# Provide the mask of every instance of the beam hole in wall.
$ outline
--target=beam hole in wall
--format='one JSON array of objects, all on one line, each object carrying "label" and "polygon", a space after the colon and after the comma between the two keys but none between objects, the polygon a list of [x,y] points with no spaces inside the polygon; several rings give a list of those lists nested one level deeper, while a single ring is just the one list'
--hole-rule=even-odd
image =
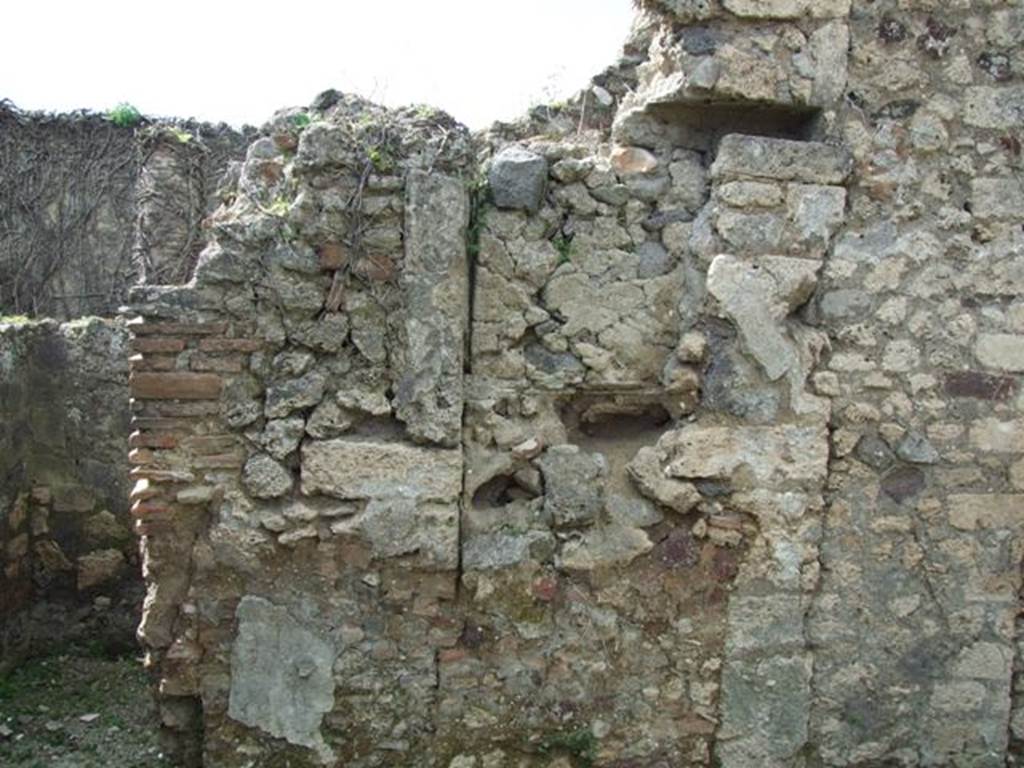
[{"label": "beam hole in wall", "polygon": [[630,410],[622,411],[614,407],[604,408],[599,405],[592,406],[580,413],[577,425],[580,432],[593,440],[625,440],[663,431],[671,420],[671,416],[663,406],[657,403],[641,403],[630,407]]},{"label": "beam hole in wall", "polygon": [[473,495],[472,502],[473,507],[478,510],[493,509],[499,509],[518,501],[527,501],[537,497],[536,493],[521,483],[514,475],[500,474],[490,479],[477,488]]},{"label": "beam hole in wall", "polygon": [[608,466],[608,491],[634,496],[636,491],[626,469],[641,448],[654,445],[665,431],[672,427],[673,417],[668,408],[656,395],[615,395],[580,395],[567,401],[560,409],[561,419],[566,428],[569,442],[579,446],[583,451],[603,454]]},{"label": "beam hole in wall", "polygon": [[810,142],[821,137],[821,110],[815,108],[763,103],[730,103],[672,102],[649,106],[647,112],[651,117],[686,138],[685,143],[694,145],[695,149],[711,149],[725,135],[735,133]]}]

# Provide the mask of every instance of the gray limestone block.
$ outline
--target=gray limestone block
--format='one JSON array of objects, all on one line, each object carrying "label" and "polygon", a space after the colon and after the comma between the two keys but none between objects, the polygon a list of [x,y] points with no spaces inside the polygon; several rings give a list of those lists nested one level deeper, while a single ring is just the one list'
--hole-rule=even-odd
[{"label": "gray limestone block", "polygon": [[544,477],[545,491],[544,507],[556,527],[569,527],[593,524],[604,505],[604,494],[603,479],[607,472],[607,466],[603,455],[583,453],[576,446],[555,446],[547,451],[538,462]]},{"label": "gray limestone block", "polygon": [[584,372],[583,366],[571,352],[551,352],[539,344],[530,344],[525,351],[525,356],[528,363],[543,373],[562,378],[569,381],[575,381],[581,379]]},{"label": "gray limestone block", "polygon": [[421,567],[437,570],[454,570],[458,567],[459,553],[458,505],[452,502],[418,502],[414,497],[397,497],[370,500],[362,512],[339,520],[331,525],[331,532],[337,535],[358,535],[372,548],[375,559],[405,558]]},{"label": "gray limestone block", "polygon": [[570,539],[564,546],[557,560],[558,567],[573,570],[591,570],[602,567],[627,565],[633,560],[651,551],[653,545],[647,534],[641,529],[628,526],[611,525],[588,528],[577,538]]},{"label": "gray limestone block", "polygon": [[464,334],[469,310],[468,263],[465,246],[465,235],[468,222],[468,199],[464,184],[458,179],[441,175],[416,172],[410,174],[407,185],[404,268],[399,280],[406,300],[404,367],[398,372],[394,398],[395,411],[415,440],[453,446],[458,444],[462,428]]},{"label": "gray limestone block", "polygon": [[762,367],[771,380],[777,380],[798,363],[798,350],[781,322],[787,314],[808,296],[816,284],[816,263],[811,260],[780,257],[766,259],[760,264],[753,264],[723,253],[715,258],[708,272],[707,284],[709,293],[717,299],[724,315],[733,320],[740,332],[745,348]]},{"label": "gray limestone block", "polygon": [[623,184],[614,184],[597,187],[591,190],[591,195],[598,201],[614,206],[623,206],[630,198],[630,189]]},{"label": "gray limestone block", "polygon": [[499,208],[520,209],[536,212],[540,207],[546,186],[548,174],[548,165],[546,159],[541,156],[517,146],[510,146],[498,153],[492,161],[488,176],[493,201]]},{"label": "gray limestone block", "polygon": [[763,488],[788,488],[798,483],[803,485],[819,483],[826,479],[829,453],[828,435],[823,422],[805,425],[747,426],[729,427],[689,424],[679,429],[666,432],[659,441],[658,448],[670,459],[664,470],[665,477],[689,479],[729,479],[737,488],[745,485]]},{"label": "gray limestone block", "polygon": [[279,419],[268,421],[259,437],[259,442],[270,455],[279,460],[283,459],[297,448],[305,429],[305,421],[301,416],[284,419]]},{"label": "gray limestone block", "polygon": [[487,570],[503,568],[529,561],[545,562],[553,555],[556,546],[554,536],[546,531],[533,530],[520,533],[505,532],[503,531],[468,537],[462,548],[462,567],[467,570]]},{"label": "gray limestone block", "polygon": [[670,272],[674,265],[674,261],[665,248],[659,243],[649,241],[642,244],[636,251],[638,257],[637,278],[646,279],[660,276]]},{"label": "gray limestone block", "polygon": [[462,487],[462,455],[459,449],[432,449],[402,443],[335,439],[320,441],[308,441],[302,445],[302,491],[308,495],[321,494],[343,499],[361,499],[402,497],[423,500],[449,501],[458,497]]},{"label": "gray limestone block", "polygon": [[893,452],[883,440],[875,435],[864,435],[857,443],[853,452],[856,458],[877,470],[883,470],[892,464],[894,460]]},{"label": "gray limestone block", "polygon": [[[649,446],[640,449],[635,457],[627,467],[628,473],[642,495],[679,513],[688,512],[700,502],[700,495],[692,483],[665,477],[658,451]],[[611,504],[610,510],[615,516],[617,505]]]},{"label": "gray limestone block", "polygon": [[846,319],[862,319],[871,308],[873,301],[872,296],[865,291],[854,289],[838,289],[823,294],[818,301],[818,307],[823,319],[827,322]]},{"label": "gray limestone block", "polygon": [[972,214],[980,220],[1019,220],[1024,210],[1024,187],[1019,178],[1010,176],[998,178],[976,178],[971,181]]},{"label": "gray limestone block", "polygon": [[249,459],[246,463],[243,472],[242,482],[247,491],[256,498],[272,498],[282,496],[291,490],[293,483],[292,472],[269,456],[262,454],[257,454]]},{"label": "gray limestone block", "polygon": [[766,659],[732,659],[726,664],[722,677],[722,724],[719,734],[717,753],[722,765],[749,768],[756,766],[788,766],[797,764],[797,755],[807,739],[807,725],[810,707],[811,660],[807,654],[795,653],[787,656],[776,655]]},{"label": "gray limestone block", "polygon": [[853,166],[853,157],[846,149],[816,142],[805,142],[730,133],[721,140],[716,158],[712,166],[712,178],[718,181],[739,178],[764,178],[782,181],[793,181],[822,184],[842,184],[849,175]]},{"label": "gray limestone block", "polygon": [[1007,85],[1005,86],[976,86],[967,89],[964,110],[964,120],[970,125],[982,128],[1005,129],[1019,126],[1024,109],[1024,85]]},{"label": "gray limestone block", "polygon": [[909,430],[897,446],[896,452],[899,457],[905,461],[918,464],[933,464],[938,462],[939,458],[938,452],[927,438],[917,430]]},{"label": "gray limestone block", "polygon": [[266,416],[270,418],[277,418],[287,416],[293,411],[317,405],[323,398],[325,385],[325,378],[321,373],[313,371],[297,379],[289,380],[269,387],[267,391],[265,410]]},{"label": "gray limestone block", "polygon": [[242,283],[249,279],[258,265],[258,258],[248,251],[238,246],[214,242],[207,245],[199,255],[195,272],[198,280],[205,284],[226,283]]}]

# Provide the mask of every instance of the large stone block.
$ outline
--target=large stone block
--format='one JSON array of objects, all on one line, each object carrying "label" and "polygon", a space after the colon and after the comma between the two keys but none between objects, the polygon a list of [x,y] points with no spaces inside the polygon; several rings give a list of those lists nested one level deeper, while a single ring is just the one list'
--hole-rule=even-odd
[{"label": "large stone block", "polygon": [[641,529],[623,526],[609,525],[588,529],[577,538],[571,539],[563,548],[557,560],[560,567],[575,570],[591,570],[602,567],[625,566],[638,557],[652,551],[653,544],[647,534]]},{"label": "large stone block", "polygon": [[248,459],[244,467],[242,479],[244,487],[253,496],[257,498],[273,498],[283,496],[291,490],[293,483],[292,473],[286,467],[265,454],[257,454]]},{"label": "large stone block", "polygon": [[555,446],[546,452],[538,463],[545,478],[545,511],[550,514],[554,524],[559,527],[573,527],[592,524],[604,505],[603,477],[607,474],[607,465],[603,455],[583,453],[575,446]]},{"label": "large stone block", "polygon": [[731,134],[724,137],[719,144],[718,153],[711,170],[713,179],[724,180],[749,178],[831,185],[842,184],[852,171],[853,159],[849,152],[842,148],[816,142],[805,142],[737,134]]},{"label": "large stone block", "polygon": [[336,535],[352,535],[360,537],[371,547],[375,558],[407,558],[415,566],[441,570],[456,570],[459,559],[458,505],[454,502],[440,503],[419,503],[413,498],[372,499],[362,512],[332,524],[331,532]]},{"label": "large stone block", "polygon": [[809,654],[794,654],[759,660],[732,661],[723,669],[722,725],[717,735],[716,754],[720,764],[726,768],[782,767],[799,764],[799,754],[807,739],[813,662]]},{"label": "large stone block", "polygon": [[312,371],[299,378],[284,381],[271,385],[267,390],[265,408],[267,418],[275,419],[287,416],[297,410],[317,405],[322,400],[325,389],[325,377],[317,371]]},{"label": "large stone block", "polygon": [[681,514],[685,514],[695,507],[702,498],[693,483],[666,477],[661,465],[661,455],[657,449],[648,446],[640,449],[637,454],[627,467],[628,474],[643,495]]},{"label": "large stone block", "polygon": [[459,180],[435,174],[412,172],[407,182],[405,260],[400,279],[408,309],[405,322],[407,343],[402,370],[398,372],[394,401],[397,416],[405,422],[409,432],[414,438],[449,446],[457,445],[461,434],[464,338],[469,310],[469,288],[465,233],[468,220],[468,200],[464,184]]},{"label": "large stone block", "polygon": [[826,477],[829,453],[827,432],[824,425],[814,426],[787,425],[758,427],[752,426],[708,426],[690,425],[665,434],[657,445],[669,459],[664,473],[670,477],[693,479],[725,479],[741,485],[766,485],[776,487],[792,484],[821,483]]},{"label": "large stone block", "polygon": [[974,531],[984,529],[1002,529],[1019,530],[1024,528],[1024,494],[954,494],[948,498],[948,520],[954,528],[964,531]]},{"label": "large stone block", "polygon": [[78,574],[77,585],[79,590],[83,590],[98,586],[113,580],[120,575],[126,564],[123,553],[116,549],[107,549],[89,553],[78,558]]},{"label": "large stone block", "polygon": [[421,500],[451,501],[459,497],[462,486],[462,455],[459,449],[437,449],[413,446],[405,443],[388,443],[342,439],[306,442],[302,448],[302,491],[307,494],[322,494],[343,499],[364,499],[406,497]]},{"label": "large stone block", "polygon": [[723,5],[726,10],[738,16],[745,18],[782,20],[795,19],[808,15],[817,18],[841,17],[849,15],[851,0],[724,0]]},{"label": "large stone block", "polygon": [[981,128],[998,129],[1006,129],[1018,127],[1024,117],[1024,86],[1017,85],[1013,86],[980,86],[968,88],[964,110],[964,119],[970,125]]},{"label": "large stone block", "polygon": [[969,433],[971,445],[977,450],[994,453],[1019,453],[1024,452],[1024,420],[1019,419],[1004,421],[991,417],[974,421],[970,427]]},{"label": "large stone block", "polygon": [[977,178],[972,181],[972,202],[971,211],[973,216],[982,220],[1024,220],[1024,184],[1018,177],[999,177],[995,178]]},{"label": "large stone block", "polygon": [[797,364],[798,350],[781,323],[791,311],[809,298],[817,283],[818,263],[813,260],[782,257],[767,257],[755,265],[725,254],[715,257],[708,272],[707,290],[719,303],[722,312],[736,324],[748,352],[761,366],[771,380],[777,380]]},{"label": "large stone block", "polygon": [[975,353],[978,359],[983,365],[995,369],[1016,372],[1024,371],[1024,335],[999,333],[981,333],[978,337],[975,347]]},{"label": "large stone block", "polygon": [[498,208],[515,209],[522,209],[533,212],[538,210],[542,202],[547,181],[548,170],[547,161],[541,156],[517,146],[510,146],[499,152],[492,162],[488,177],[492,197]]}]

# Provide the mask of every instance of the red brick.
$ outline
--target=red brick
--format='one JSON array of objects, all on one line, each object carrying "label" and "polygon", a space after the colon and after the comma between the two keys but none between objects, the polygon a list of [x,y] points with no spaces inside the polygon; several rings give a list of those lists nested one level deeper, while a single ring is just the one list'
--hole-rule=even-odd
[{"label": "red brick", "polygon": [[173,338],[158,336],[145,336],[131,339],[131,347],[133,351],[144,354],[157,353],[169,353],[182,351],[186,345],[186,341],[181,338]]},{"label": "red brick", "polygon": [[161,536],[165,535],[174,536],[176,527],[172,518],[168,517],[163,518],[139,519],[134,520],[134,531],[136,535],[140,537],[147,536]]},{"label": "red brick", "polygon": [[387,282],[394,278],[396,270],[395,264],[392,258],[386,254],[376,253],[363,258],[353,267],[356,273],[374,282]]},{"label": "red brick", "polygon": [[129,495],[129,499],[132,503],[145,500],[151,499],[157,496],[161,495],[162,491],[159,487],[147,479],[143,478],[136,481]]},{"label": "red brick", "polygon": [[443,664],[450,663],[456,663],[467,658],[469,655],[466,651],[460,648],[452,648],[450,649],[444,649],[438,652],[438,661]]},{"label": "red brick", "polygon": [[216,435],[196,436],[188,438],[184,442],[183,447],[196,454],[203,455],[214,455],[232,451],[240,447],[238,437],[226,433],[225,435]]},{"label": "red brick", "polygon": [[953,397],[970,398],[995,401],[1006,401],[1015,396],[1018,387],[1016,379],[1006,376],[1001,376],[974,371],[948,373],[945,382],[945,392]]},{"label": "red brick", "polygon": [[131,470],[129,474],[132,479],[147,479],[154,483],[189,483],[194,481],[195,477],[193,473],[182,470],[171,470],[167,469],[136,466]]},{"label": "red brick", "polygon": [[186,401],[182,402],[160,401],[146,401],[151,410],[151,414],[163,417],[184,418],[195,418],[216,415],[220,413],[220,406],[217,400],[211,401]]},{"label": "red brick", "polygon": [[129,358],[129,364],[132,371],[173,371],[177,366],[177,357],[172,355],[134,355]]},{"label": "red brick", "polygon": [[243,338],[204,338],[199,341],[199,350],[209,352],[254,352],[262,349],[264,345],[262,341],[257,339]]},{"label": "red brick", "polygon": [[154,517],[165,517],[170,515],[171,509],[168,505],[155,502],[149,502],[140,500],[133,503],[131,507],[131,514],[138,519],[146,519]]},{"label": "red brick", "polygon": [[143,399],[188,400],[211,400],[219,397],[222,385],[221,377],[206,373],[184,373],[180,372],[156,373],[139,372],[131,374],[130,381],[131,392],[134,397]]},{"label": "red brick", "polygon": [[224,322],[200,323],[180,323],[159,321],[153,322],[142,320],[132,320],[127,323],[129,330],[137,336],[148,335],[161,335],[170,336],[183,335],[187,336],[196,335],[215,335],[224,334],[227,330],[228,324]]},{"label": "red brick", "polygon": [[156,457],[152,450],[145,448],[135,448],[129,452],[129,463],[135,465],[148,465],[155,462]]},{"label": "red brick", "polygon": [[235,354],[230,355],[196,354],[190,358],[190,368],[196,371],[235,372],[240,372],[244,369],[245,359],[243,356]]},{"label": "red brick", "polygon": [[534,581],[531,585],[531,592],[536,599],[545,602],[551,602],[557,597],[559,589],[558,579],[549,577],[542,577]]},{"label": "red brick", "polygon": [[337,242],[329,242],[322,245],[318,248],[319,265],[322,270],[335,270],[342,269],[348,263],[349,257],[347,249],[341,244]]},{"label": "red brick", "polygon": [[154,432],[135,430],[129,437],[129,448],[136,448],[143,447],[167,449],[176,447],[178,443],[178,439],[177,435],[167,432]]},{"label": "red brick", "polygon": [[694,714],[689,714],[680,721],[680,729],[684,734],[691,735],[710,735],[714,733],[716,728],[716,724],[706,719]]},{"label": "red brick", "polygon": [[131,420],[131,425],[134,429],[154,431],[184,431],[193,428],[195,421],[183,418],[133,416]]},{"label": "red brick", "polygon": [[243,451],[232,452],[212,455],[200,456],[193,459],[191,463],[195,468],[209,469],[222,468],[240,468],[245,462],[246,457]]}]

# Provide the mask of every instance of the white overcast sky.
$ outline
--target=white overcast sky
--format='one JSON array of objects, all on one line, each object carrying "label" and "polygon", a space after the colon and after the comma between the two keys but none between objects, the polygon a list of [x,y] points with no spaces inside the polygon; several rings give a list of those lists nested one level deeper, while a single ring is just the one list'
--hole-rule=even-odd
[{"label": "white overcast sky", "polygon": [[592,76],[616,59],[632,18],[631,0],[419,0],[238,2],[234,0],[92,1],[14,0],[4,6],[4,38],[0,46],[0,95],[22,108],[61,111],[84,108],[102,111],[126,101],[147,114],[260,125],[278,107],[307,105],[317,93],[330,87],[360,94],[389,105],[428,103],[441,107],[474,129],[497,119],[513,119],[531,104],[562,98],[584,86]]}]

